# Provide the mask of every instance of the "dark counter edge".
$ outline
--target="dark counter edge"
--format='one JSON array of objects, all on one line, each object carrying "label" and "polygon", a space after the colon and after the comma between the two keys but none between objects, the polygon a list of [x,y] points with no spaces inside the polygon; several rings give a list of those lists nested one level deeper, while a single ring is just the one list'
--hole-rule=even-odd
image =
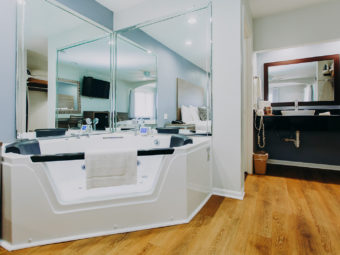
[{"label": "dark counter edge", "polygon": [[[63,154],[47,155],[35,155],[31,156],[31,158],[32,162],[36,163],[41,162],[50,162],[61,161],[80,160],[84,160],[85,158],[85,153],[81,152],[82,153],[67,153]],[[143,150],[139,150],[137,153],[138,156],[146,156],[165,155],[169,155],[173,154],[175,149],[173,148],[161,148],[159,149]]]}]

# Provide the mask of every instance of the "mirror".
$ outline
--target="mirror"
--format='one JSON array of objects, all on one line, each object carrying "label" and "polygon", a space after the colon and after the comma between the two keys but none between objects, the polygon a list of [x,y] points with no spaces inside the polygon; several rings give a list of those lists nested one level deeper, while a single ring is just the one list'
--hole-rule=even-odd
[{"label": "mirror", "polygon": [[76,113],[80,113],[81,111],[80,87],[80,83],[77,81],[62,79],[58,78],[60,79],[57,79],[57,111],[59,114]]},{"label": "mirror", "polygon": [[145,24],[123,30],[117,32],[116,41],[115,77],[116,91],[116,124],[118,128],[131,129],[143,124],[147,126],[178,128],[183,132],[210,133],[211,128],[211,10],[210,5],[204,8],[149,24]]},{"label": "mirror", "polygon": [[134,128],[136,124],[136,122],[132,120],[143,119],[146,126],[155,127],[156,123],[156,113],[157,91],[156,82],[157,84],[157,57],[150,51],[118,34],[116,42],[117,51],[116,72],[116,123],[116,127],[125,129]]},{"label": "mirror", "polygon": [[[43,0],[27,0],[18,2],[17,29],[18,50],[17,55],[17,89],[16,93],[17,115],[17,131],[18,135],[41,128],[68,127],[78,127],[78,124],[72,124],[75,117],[81,124],[85,116],[84,111],[90,112],[87,116],[92,116],[97,112],[112,112],[112,108],[110,98],[98,108],[97,101],[82,97],[83,76],[89,76],[111,82],[111,77],[110,32],[65,10],[51,2]],[[103,60],[98,61],[99,54]]]},{"label": "mirror", "polygon": [[339,67],[339,55],[332,55],[328,56],[325,56],[294,60],[269,63],[264,64],[265,84],[265,100],[269,100],[274,105],[290,105],[297,101],[302,105],[335,104],[339,99],[339,87],[338,83]]},{"label": "mirror", "polygon": [[60,49],[57,52],[57,127],[61,127],[75,129],[79,129],[86,118],[92,119],[97,118],[99,122],[96,126],[96,130],[104,130],[110,127],[110,122],[112,103],[111,68],[111,36],[105,36],[105,37],[78,44],[73,46]]}]

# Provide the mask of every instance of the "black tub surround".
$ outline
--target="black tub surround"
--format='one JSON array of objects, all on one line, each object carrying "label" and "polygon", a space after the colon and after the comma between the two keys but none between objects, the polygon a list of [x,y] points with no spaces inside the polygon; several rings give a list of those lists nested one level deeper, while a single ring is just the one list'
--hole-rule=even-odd
[{"label": "black tub surround", "polygon": [[[24,155],[32,155],[31,158],[32,162],[36,163],[39,162],[49,162],[62,161],[77,160],[81,160],[85,159],[85,152],[69,153],[62,153],[50,155],[41,155],[40,145],[38,140],[34,139],[35,140],[20,140],[11,144],[7,145],[5,151],[7,153],[14,153]],[[174,148],[184,146],[188,144],[193,144],[193,140],[185,135],[172,135],[170,141],[170,148],[153,148],[145,150],[137,150],[137,156],[146,156],[165,155],[169,155],[173,154],[175,150]]]},{"label": "black tub surround", "polygon": [[[317,115],[311,116],[289,116],[275,115],[273,116],[264,116],[265,133],[266,143],[264,150],[269,153],[269,159],[274,160],[291,161],[316,164],[336,165],[340,165],[340,115],[322,116]],[[295,139],[296,131],[300,130],[300,147],[296,148],[293,142],[287,142],[283,140],[286,138],[290,138]],[[259,123],[259,117],[257,117],[257,123]],[[256,143],[256,149],[260,150],[257,145]]]}]

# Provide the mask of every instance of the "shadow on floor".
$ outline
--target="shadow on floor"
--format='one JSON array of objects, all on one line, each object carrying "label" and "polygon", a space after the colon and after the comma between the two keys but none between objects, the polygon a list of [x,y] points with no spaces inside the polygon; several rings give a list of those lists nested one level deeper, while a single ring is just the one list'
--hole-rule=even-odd
[{"label": "shadow on floor", "polygon": [[301,179],[309,181],[313,181],[325,183],[329,183],[338,184],[340,185],[340,171],[317,169],[315,169],[289,166],[275,165],[268,164],[267,167],[267,175],[272,176],[284,177],[288,178]]}]

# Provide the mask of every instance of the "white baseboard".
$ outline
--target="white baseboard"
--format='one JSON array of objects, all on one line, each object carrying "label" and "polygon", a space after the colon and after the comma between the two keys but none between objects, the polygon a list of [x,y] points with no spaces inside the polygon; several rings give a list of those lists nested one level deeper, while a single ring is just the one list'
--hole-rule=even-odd
[{"label": "white baseboard", "polygon": [[319,164],[315,163],[311,163],[292,161],[288,161],[280,160],[270,159],[266,162],[269,164],[279,165],[292,166],[310,168],[317,169],[332,170],[336,171],[340,171],[340,166],[338,165]]},{"label": "white baseboard", "polygon": [[242,200],[243,200],[245,193],[243,192],[230,190],[218,188],[213,188],[213,194],[216,195],[222,196],[235,199]]}]

